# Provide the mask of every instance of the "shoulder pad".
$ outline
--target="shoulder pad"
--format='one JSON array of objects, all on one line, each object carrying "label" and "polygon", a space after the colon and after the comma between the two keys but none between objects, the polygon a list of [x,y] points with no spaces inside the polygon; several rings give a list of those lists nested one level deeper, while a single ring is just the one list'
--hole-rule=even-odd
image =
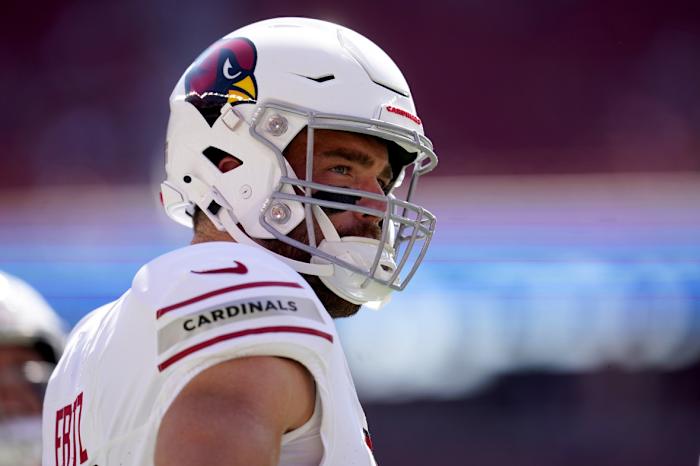
[{"label": "shoulder pad", "polygon": [[170,306],[206,294],[214,296],[218,293],[226,293],[226,289],[241,290],[250,290],[275,286],[303,290],[315,296],[303,278],[288,266],[270,255],[256,248],[231,242],[208,242],[182,248],[155,259],[140,269],[132,282],[132,290],[152,305],[162,308],[161,314],[167,312]]},{"label": "shoulder pad", "polygon": [[[195,360],[203,355],[215,355],[258,342],[304,344],[309,337],[332,344],[335,332],[331,319],[312,290],[301,276],[284,263],[256,248],[238,244],[215,242],[190,246],[160,257],[147,265],[137,274],[132,287],[153,314],[157,336],[159,370],[164,370],[178,361],[193,354]],[[318,341],[309,345],[316,347]]]}]

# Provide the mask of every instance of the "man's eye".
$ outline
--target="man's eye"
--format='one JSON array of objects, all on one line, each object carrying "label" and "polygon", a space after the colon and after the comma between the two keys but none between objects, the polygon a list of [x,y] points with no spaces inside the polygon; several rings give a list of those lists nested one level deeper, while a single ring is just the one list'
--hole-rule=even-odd
[{"label": "man's eye", "polygon": [[337,174],[346,175],[350,173],[350,167],[346,166],[335,166],[329,170]]}]

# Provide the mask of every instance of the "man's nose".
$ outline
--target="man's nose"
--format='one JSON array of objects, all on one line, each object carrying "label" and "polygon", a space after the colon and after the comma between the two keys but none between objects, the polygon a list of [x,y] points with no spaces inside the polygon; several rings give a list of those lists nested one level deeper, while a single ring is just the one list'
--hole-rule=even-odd
[{"label": "man's nose", "polygon": [[[367,197],[362,197],[357,201],[356,205],[367,208],[377,210],[383,213],[386,210],[387,202],[384,200],[375,199]],[[383,196],[385,194],[376,179],[374,182],[369,182],[364,184],[361,189],[370,193]],[[353,214],[359,220],[366,222],[370,222],[377,224],[383,219],[383,215],[380,217],[355,211]]]}]

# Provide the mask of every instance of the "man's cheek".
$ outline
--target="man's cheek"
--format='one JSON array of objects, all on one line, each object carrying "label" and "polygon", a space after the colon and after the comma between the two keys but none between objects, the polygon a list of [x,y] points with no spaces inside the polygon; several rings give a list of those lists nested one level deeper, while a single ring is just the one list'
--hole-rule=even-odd
[{"label": "man's cheek", "polygon": [[331,222],[340,236],[345,236],[345,232],[346,233],[353,230],[354,224],[354,217],[352,212],[346,211],[337,211],[336,209],[335,213],[329,215]]}]

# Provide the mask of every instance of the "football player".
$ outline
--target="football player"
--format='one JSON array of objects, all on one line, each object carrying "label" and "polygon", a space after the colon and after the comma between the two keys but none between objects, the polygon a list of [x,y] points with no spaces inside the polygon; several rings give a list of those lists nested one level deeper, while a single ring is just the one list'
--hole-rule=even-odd
[{"label": "football player", "polygon": [[435,227],[435,217],[412,201],[419,177],[436,167],[437,159],[417,115],[407,82],[393,61],[372,41],[346,28],[316,19],[283,18],[259,22],[237,30],[216,42],[187,69],[171,95],[166,154],[166,181],[161,184],[161,200],[169,217],[194,229],[193,244],[153,260],[137,273],[130,289],[120,299],[91,313],[73,331],[68,347],[50,382],[44,409],[44,465],[271,465],[373,465],[372,443],[332,318],[353,315],[362,304],[382,305],[393,290],[403,290],[421,262]]},{"label": "football player", "polygon": [[65,336],[61,320],[39,294],[25,282],[9,274],[0,273],[0,466],[36,466],[41,464],[41,407],[46,383],[63,349]]}]

